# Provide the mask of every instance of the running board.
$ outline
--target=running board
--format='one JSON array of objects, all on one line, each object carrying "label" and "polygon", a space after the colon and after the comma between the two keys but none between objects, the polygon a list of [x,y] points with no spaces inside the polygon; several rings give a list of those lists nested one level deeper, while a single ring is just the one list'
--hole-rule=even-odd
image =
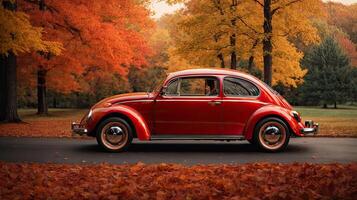
[{"label": "running board", "polygon": [[245,140],[245,137],[241,135],[152,135],[151,138],[151,140]]}]

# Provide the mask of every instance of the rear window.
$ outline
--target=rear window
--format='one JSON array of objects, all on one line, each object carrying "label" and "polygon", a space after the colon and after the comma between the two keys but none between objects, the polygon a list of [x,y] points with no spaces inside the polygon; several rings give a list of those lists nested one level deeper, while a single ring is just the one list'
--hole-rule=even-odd
[{"label": "rear window", "polygon": [[231,77],[225,77],[224,80],[223,87],[224,85],[224,92],[225,96],[259,96],[259,90],[255,85],[248,81],[242,79]]}]

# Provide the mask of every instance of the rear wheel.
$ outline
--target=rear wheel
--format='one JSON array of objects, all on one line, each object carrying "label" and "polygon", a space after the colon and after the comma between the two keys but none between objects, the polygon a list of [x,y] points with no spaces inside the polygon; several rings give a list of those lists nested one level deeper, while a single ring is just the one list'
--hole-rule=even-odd
[{"label": "rear wheel", "polygon": [[269,117],[269,118],[264,119],[257,124],[254,132],[254,136],[253,140],[255,144],[259,149],[270,152],[275,152],[284,150],[287,146],[289,142],[290,137],[290,133],[288,127],[285,122],[278,118],[273,117]]},{"label": "rear wheel", "polygon": [[128,123],[123,119],[118,117],[111,117],[113,118],[104,119],[106,120],[102,121],[98,127],[96,137],[98,144],[106,150],[112,152],[118,152],[123,151],[127,149],[131,143],[133,138],[132,133],[132,129]]}]

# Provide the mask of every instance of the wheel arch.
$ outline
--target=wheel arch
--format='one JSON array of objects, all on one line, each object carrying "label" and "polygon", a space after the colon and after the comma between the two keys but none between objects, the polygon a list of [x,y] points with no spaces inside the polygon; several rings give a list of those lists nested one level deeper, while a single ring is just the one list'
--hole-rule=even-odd
[{"label": "wheel arch", "polygon": [[141,140],[150,140],[151,134],[151,133],[145,120],[140,113],[139,113],[135,110],[127,106],[122,105],[118,105],[118,106],[106,108],[103,108],[96,112],[101,112],[100,117],[95,119],[95,125],[93,130],[91,133],[92,136],[95,136],[96,133],[100,123],[107,119],[111,117],[118,117],[122,118],[127,121],[133,130],[133,137],[135,137]]},{"label": "wheel arch", "polygon": [[295,134],[296,136],[296,131],[298,130],[297,126],[297,122],[295,122],[293,117],[289,115],[287,111],[283,110],[281,108],[274,106],[267,106],[258,110],[251,116],[247,122],[244,132],[245,138],[249,140],[253,138],[253,135],[257,124],[261,121],[269,117],[274,117],[279,119],[283,121],[287,126],[291,135]]},{"label": "wheel arch", "polygon": [[105,120],[109,118],[116,117],[122,118],[123,119],[130,125],[133,130],[133,137],[136,138],[137,138],[136,128],[135,127],[131,119],[127,116],[121,113],[117,112],[113,112],[113,113],[108,114],[99,119],[99,121],[97,122],[93,132],[92,131],[91,136],[95,136],[95,135],[100,124]]}]

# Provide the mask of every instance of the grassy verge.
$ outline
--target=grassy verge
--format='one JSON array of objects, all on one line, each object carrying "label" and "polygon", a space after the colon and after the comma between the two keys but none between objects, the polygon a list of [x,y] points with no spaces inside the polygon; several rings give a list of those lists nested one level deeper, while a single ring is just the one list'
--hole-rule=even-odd
[{"label": "grassy verge", "polygon": [[331,108],[325,109],[318,107],[295,107],[296,110],[302,114],[303,120],[311,119],[319,123],[320,127],[320,131],[319,136],[338,136],[357,137],[357,106],[340,106],[336,109]]},{"label": "grassy verge", "polygon": [[147,165],[140,163],[133,165],[117,165],[105,164],[93,165],[47,164],[17,164],[0,162],[0,199],[129,199],[253,199],[357,199],[357,164],[277,164],[261,163],[237,165],[199,165],[190,167],[174,164],[163,164]]}]

